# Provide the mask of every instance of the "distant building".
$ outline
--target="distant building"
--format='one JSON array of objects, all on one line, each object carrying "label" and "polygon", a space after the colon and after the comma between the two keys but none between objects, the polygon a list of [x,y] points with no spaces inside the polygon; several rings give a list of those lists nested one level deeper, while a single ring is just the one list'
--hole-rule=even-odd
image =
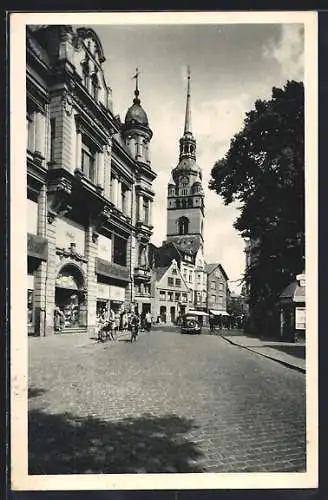
[{"label": "distant building", "polygon": [[212,263],[210,264],[206,264],[207,282],[207,309],[215,314],[219,314],[223,312],[227,312],[228,279],[229,279],[226,273],[221,264],[217,263]]},{"label": "distant building", "polygon": [[188,287],[183,278],[177,263],[174,258],[168,266],[154,268],[152,275],[152,290],[153,300],[152,315],[155,321],[163,323],[175,323],[178,317],[185,312],[188,304]]}]

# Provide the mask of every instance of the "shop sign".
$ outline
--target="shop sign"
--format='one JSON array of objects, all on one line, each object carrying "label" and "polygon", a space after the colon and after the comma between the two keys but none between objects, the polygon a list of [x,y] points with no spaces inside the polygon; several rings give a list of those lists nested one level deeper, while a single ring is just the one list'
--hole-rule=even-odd
[{"label": "shop sign", "polygon": [[67,289],[78,290],[78,287],[76,282],[73,276],[71,275],[59,275],[56,280],[56,287],[67,288]]},{"label": "shop sign", "polygon": [[111,285],[110,286],[110,294],[109,298],[112,300],[115,300],[120,302],[124,302],[125,298],[125,289],[126,288],[117,286]]},{"label": "shop sign", "polygon": [[305,307],[296,307],[295,312],[295,328],[298,330],[305,330],[306,328],[306,311]]},{"label": "shop sign", "polygon": [[110,285],[99,283],[98,284],[98,289],[97,298],[100,299],[104,299],[109,300],[110,296]]},{"label": "shop sign", "polygon": [[34,275],[32,274],[28,274],[27,279],[27,289],[29,290],[33,290],[34,288]]},{"label": "shop sign", "polygon": [[96,272],[97,274],[125,281],[130,281],[129,273],[129,269],[127,267],[118,265],[96,257]]},{"label": "shop sign", "polygon": [[111,257],[112,248],[111,243],[111,239],[103,235],[99,235],[98,240],[98,257],[108,261]]},{"label": "shop sign", "polygon": [[70,221],[64,218],[58,218],[56,228],[56,247],[61,248],[67,249],[71,247],[71,243],[75,243],[76,247],[76,252],[84,256],[85,248],[85,232],[84,227],[72,221]]},{"label": "shop sign", "polygon": [[40,236],[27,233],[27,250],[28,256],[34,257],[43,260],[47,260],[48,256],[48,243],[47,239]]}]

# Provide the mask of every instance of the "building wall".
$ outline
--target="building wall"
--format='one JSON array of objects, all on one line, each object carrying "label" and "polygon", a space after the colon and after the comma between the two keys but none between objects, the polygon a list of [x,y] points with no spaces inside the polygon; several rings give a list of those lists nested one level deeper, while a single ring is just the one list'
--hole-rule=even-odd
[{"label": "building wall", "polygon": [[[150,168],[149,160],[146,168],[127,153],[120,134],[121,123],[111,113],[111,92],[104,79],[101,58],[97,49],[97,37],[91,29],[78,30],[78,37],[73,36],[73,29],[67,25],[38,30],[28,29],[27,38],[27,123],[28,227],[29,235],[28,257],[29,287],[28,298],[33,297],[29,332],[40,336],[54,334],[54,308],[69,295],[78,297],[80,312],[78,328],[85,328],[92,336],[96,325],[98,302],[129,308],[134,302],[134,269],[137,264],[137,234],[141,231],[144,242],[148,242],[151,235],[150,223],[137,227],[137,200],[135,194],[135,185],[148,191],[142,194],[152,203],[154,194],[151,190],[151,184],[156,175]],[[118,246],[113,243],[106,247],[106,236],[116,236],[126,239],[126,263],[119,266],[113,258]],[[98,78],[98,90],[94,92],[91,87],[91,74],[96,67]],[[89,62],[89,73],[86,78],[81,68],[87,58]],[[60,65],[63,59],[70,61],[76,71],[67,71],[68,66]],[[93,99],[86,100],[84,92],[79,90],[81,82]],[[39,58],[49,67],[40,74]],[[51,67],[49,53],[54,57],[55,68]],[[126,188],[123,208],[122,185]],[[106,112],[100,107],[99,102],[108,108]],[[75,279],[77,290],[70,288]],[[96,175],[91,175],[93,165]]]}]

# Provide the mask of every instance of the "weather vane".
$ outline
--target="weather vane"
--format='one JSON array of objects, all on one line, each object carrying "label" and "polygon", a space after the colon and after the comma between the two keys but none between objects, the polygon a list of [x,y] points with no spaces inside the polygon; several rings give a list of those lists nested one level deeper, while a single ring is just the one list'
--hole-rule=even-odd
[{"label": "weather vane", "polygon": [[131,78],[134,79],[136,80],[136,91],[138,91],[138,78],[140,73],[138,68],[136,68],[136,72],[134,76]]}]

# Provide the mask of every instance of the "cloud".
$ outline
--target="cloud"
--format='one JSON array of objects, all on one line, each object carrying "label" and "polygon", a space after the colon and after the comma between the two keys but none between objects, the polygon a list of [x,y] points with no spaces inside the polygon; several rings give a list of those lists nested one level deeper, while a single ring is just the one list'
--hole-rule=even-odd
[{"label": "cloud", "polygon": [[286,25],[282,25],[279,41],[270,40],[263,48],[263,58],[275,60],[280,66],[280,70],[283,77],[287,79],[303,80],[304,76],[304,30],[303,25],[295,24],[290,24]]}]

